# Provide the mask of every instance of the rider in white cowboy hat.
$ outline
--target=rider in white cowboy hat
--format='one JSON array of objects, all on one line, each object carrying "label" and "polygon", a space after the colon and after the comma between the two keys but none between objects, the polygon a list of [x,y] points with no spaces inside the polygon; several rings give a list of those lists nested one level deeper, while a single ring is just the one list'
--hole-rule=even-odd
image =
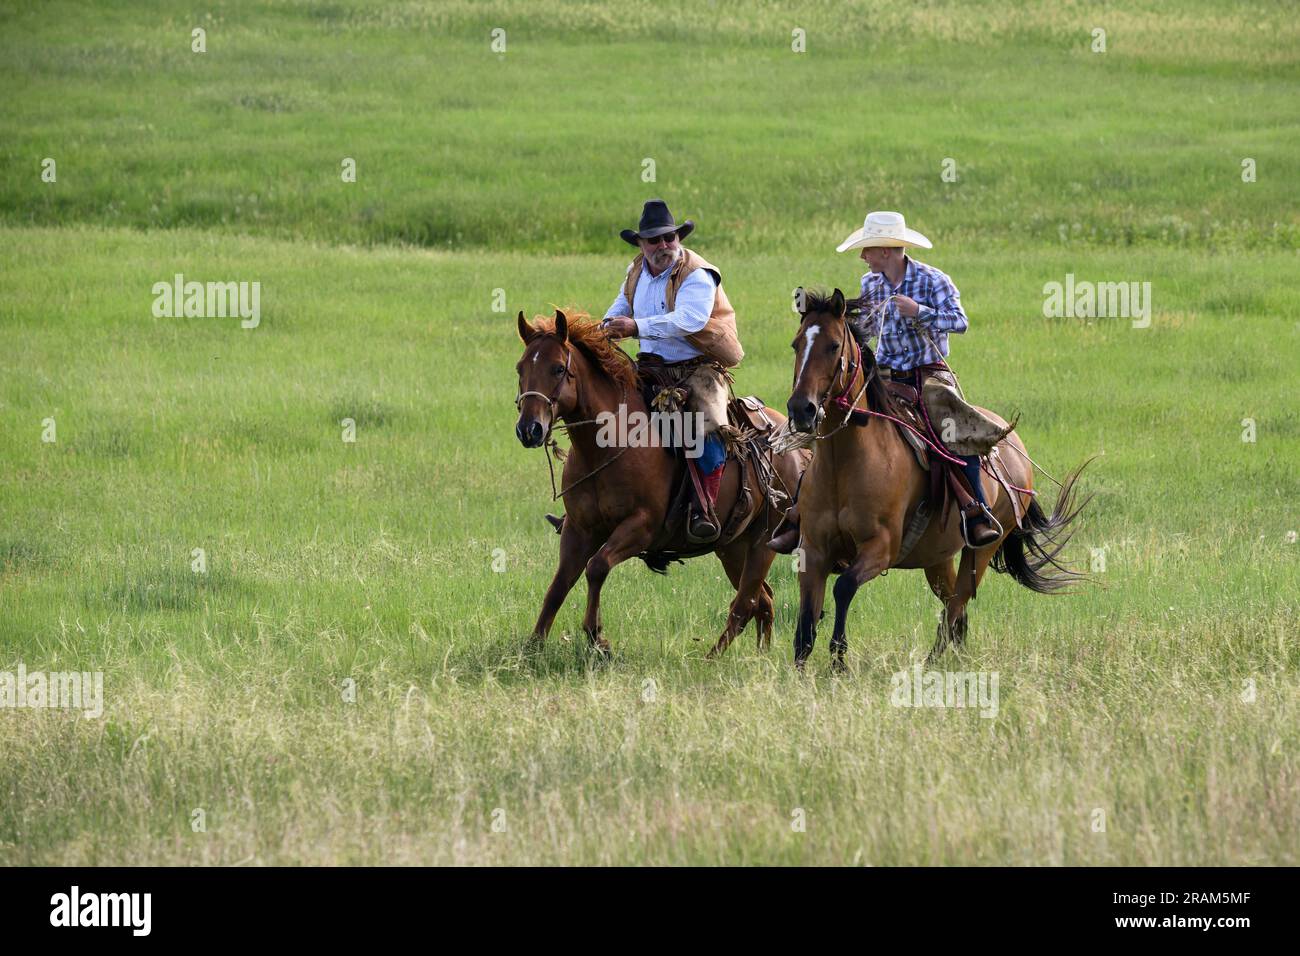
[{"label": "rider in white cowboy hat", "polygon": [[[936,268],[912,259],[904,250],[911,248],[932,249],[932,243],[922,234],[907,227],[902,213],[882,211],[869,213],[862,226],[838,245],[838,253],[861,248],[860,258],[871,268],[861,281],[863,319],[855,325],[864,340],[878,335],[875,355],[881,374],[914,386],[920,396],[924,377],[956,385],[943,359],[949,353],[948,334],[966,332],[969,323],[960,303],[959,293],[948,276]],[[991,522],[980,478],[979,454],[962,454],[966,475],[976,499],[965,514],[968,540],[975,548],[990,544],[999,537]],[[776,551],[786,553],[798,543],[797,515],[792,512],[787,521],[794,526],[781,531],[769,544]]]}]

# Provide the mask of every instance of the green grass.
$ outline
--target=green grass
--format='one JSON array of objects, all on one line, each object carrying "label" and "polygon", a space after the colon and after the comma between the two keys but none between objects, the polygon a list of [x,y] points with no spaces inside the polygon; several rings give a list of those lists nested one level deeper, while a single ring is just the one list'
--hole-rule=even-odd
[{"label": "green grass", "polygon": [[[1299,549],[1300,419],[1293,396],[1300,337],[1295,207],[1295,24],[1273,8],[1036,6],[1014,16],[993,5],[781,9],[760,3],[619,9],[592,4],[219,5],[204,58],[188,53],[189,21],[160,7],[0,9],[0,294],[0,670],[104,670],[105,717],[0,708],[0,863],[795,863],[1296,864],[1300,815]],[[824,628],[807,679],[791,668],[795,576],[785,558],[773,567],[778,634],[767,654],[746,634],[718,664],[701,657],[721,628],[730,590],[716,560],[696,560],[662,578],[631,562],[610,576],[602,608],[615,659],[597,667],[581,651],[582,586],[572,594],[542,655],[520,656],[556,559],[545,463],[514,440],[515,310],[608,306],[627,258],[614,234],[652,192],[701,224],[693,246],[722,267],[748,354],[736,387],[783,405],[791,374],[789,292],[796,284],[853,287],[860,269],[832,247],[870,207],[901,208],[938,246],[926,259],[954,276],[973,325],[952,351],[967,394],[1020,420],[1029,452],[1055,474],[1096,453],[1086,484],[1096,494],[1070,553],[1078,564],[1107,549],[1098,587],[1048,599],[991,574],[973,605],[969,649],[941,666],[1000,673],[999,714],[890,707],[890,677],[929,650],[938,608],[919,574],[892,573],[861,591],[850,620],[850,676],[829,677]],[[1043,283],[1077,278],[1152,282],[1153,324],[1042,318]],[[261,282],[262,321],[154,318],[151,285],[174,275]],[[1107,54],[1088,53],[1089,29],[1110,23]],[[495,25],[509,30],[504,59],[486,48]],[[358,183],[338,181],[343,155],[359,158]],[[809,53],[789,53],[790,28],[808,29]],[[640,182],[642,157],[658,157],[658,184]],[[958,159],[959,182],[939,181],[942,157]],[[1259,182],[1240,182],[1243,156],[1259,160]],[[45,155],[57,157],[59,182],[39,182]],[[342,442],[341,419],[356,419],[356,443]],[[205,549],[207,574],[191,571],[193,548]]]},{"label": "green grass", "polygon": [[[184,227],[349,241],[610,254],[611,238],[652,187],[641,181],[643,159],[655,159],[658,187],[681,213],[701,220],[700,235],[746,252],[822,250],[886,197],[954,245],[1010,236],[1051,243],[1078,223],[1076,242],[1296,248],[1300,237],[1293,200],[1300,113],[1295,95],[1300,28],[1284,6],[1260,3],[1226,14],[1218,4],[1097,6],[1036,3],[1015,11],[1004,4],[542,3],[316,4],[214,4],[210,20],[182,17],[167,3],[106,12],[46,3],[1,13],[0,76],[10,94],[0,108],[0,217],[13,223]],[[191,53],[188,34],[198,24],[208,31],[206,54]],[[45,156],[58,163],[57,189],[37,179]],[[1091,53],[1091,29],[1108,28],[1106,53]],[[1258,182],[1241,184],[1241,160],[1257,160]],[[357,159],[357,183],[340,180],[344,157]],[[958,183],[940,180],[944,158],[957,161]],[[506,53],[489,49],[493,28],[506,29]],[[807,31],[807,53],[790,51],[795,27]]]}]

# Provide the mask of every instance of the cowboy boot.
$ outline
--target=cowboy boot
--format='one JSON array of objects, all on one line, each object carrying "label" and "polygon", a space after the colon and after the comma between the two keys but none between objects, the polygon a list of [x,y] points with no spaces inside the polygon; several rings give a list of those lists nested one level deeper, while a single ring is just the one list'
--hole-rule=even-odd
[{"label": "cowboy boot", "polygon": [[967,543],[973,548],[981,548],[989,546],[998,540],[1000,534],[993,526],[986,506],[981,501],[973,501],[961,511],[964,519]]},{"label": "cowboy boot", "polygon": [[706,500],[701,502],[699,511],[693,510],[690,519],[689,532],[691,537],[702,543],[712,541],[720,535],[720,525],[714,509],[725,461],[711,473],[700,476],[700,482]]},{"label": "cowboy boot", "polygon": [[980,476],[979,456],[963,456],[965,464],[963,471],[974,497],[962,510],[966,541],[973,548],[981,548],[993,544],[999,537],[1001,532],[993,527],[994,522],[986,502]]},{"label": "cowboy boot", "polygon": [[773,536],[766,545],[772,550],[780,554],[791,554],[800,541],[800,530],[797,502],[787,511],[778,525]]}]

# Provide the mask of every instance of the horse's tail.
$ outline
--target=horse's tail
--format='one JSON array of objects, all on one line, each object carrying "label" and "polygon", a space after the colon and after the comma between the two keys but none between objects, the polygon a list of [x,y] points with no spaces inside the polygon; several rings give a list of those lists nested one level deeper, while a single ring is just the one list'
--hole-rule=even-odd
[{"label": "horse's tail", "polygon": [[[1036,499],[1031,500],[1022,525],[1011,531],[992,560],[991,565],[997,572],[1006,573],[1023,586],[1038,593],[1048,594],[1060,591],[1075,583],[1088,580],[1086,575],[1063,565],[1056,559],[1073,535],[1072,523],[1092,497],[1091,493],[1076,503],[1076,481],[1092,459],[1088,459],[1066,477],[1052,514],[1048,517]],[[1043,571],[1050,566],[1056,571]]]},{"label": "horse's tail", "polygon": [[666,575],[669,567],[672,563],[685,564],[682,560],[661,551],[659,552],[648,552],[638,555],[652,572]]}]

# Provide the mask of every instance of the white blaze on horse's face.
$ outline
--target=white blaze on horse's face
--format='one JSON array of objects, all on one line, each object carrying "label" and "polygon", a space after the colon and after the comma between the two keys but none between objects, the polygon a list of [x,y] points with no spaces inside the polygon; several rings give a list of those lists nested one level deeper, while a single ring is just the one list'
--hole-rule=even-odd
[{"label": "white blaze on horse's face", "polygon": [[820,330],[820,325],[813,325],[805,331],[805,340],[806,344],[797,379],[802,377],[805,368],[813,347],[814,341]]}]

